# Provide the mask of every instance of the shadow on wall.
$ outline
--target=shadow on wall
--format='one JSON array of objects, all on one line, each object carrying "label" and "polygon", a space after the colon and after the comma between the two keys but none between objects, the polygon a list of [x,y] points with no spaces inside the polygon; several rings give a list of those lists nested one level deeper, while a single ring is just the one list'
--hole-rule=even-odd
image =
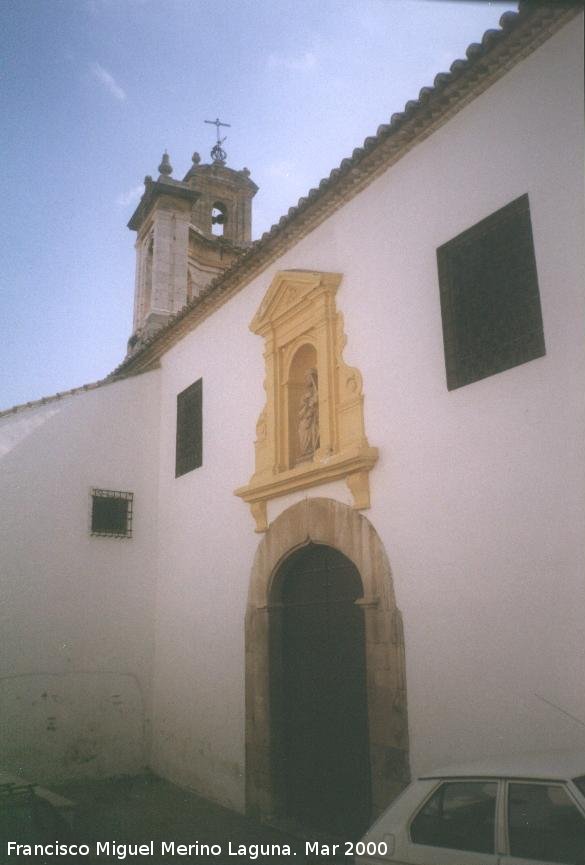
[{"label": "shadow on wall", "polygon": [[0,424],[0,459],[11,451],[39,427],[44,425],[48,420],[60,411],[60,406],[52,408],[43,407],[44,410],[35,412],[23,412],[22,415],[7,416],[6,422]]},{"label": "shadow on wall", "polygon": [[98,778],[139,772],[146,765],[144,701],[137,678],[128,674],[86,671],[55,674],[27,674],[0,679],[0,714],[3,730],[0,746],[0,765],[2,769],[36,782],[92,777]]}]

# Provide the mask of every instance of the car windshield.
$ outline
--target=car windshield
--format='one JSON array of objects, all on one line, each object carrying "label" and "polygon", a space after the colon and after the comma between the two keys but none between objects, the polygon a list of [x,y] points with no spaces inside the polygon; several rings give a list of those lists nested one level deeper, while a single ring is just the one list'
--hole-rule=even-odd
[{"label": "car windshield", "polygon": [[581,792],[585,795],[585,776],[581,776],[572,780],[574,781],[574,782]]}]

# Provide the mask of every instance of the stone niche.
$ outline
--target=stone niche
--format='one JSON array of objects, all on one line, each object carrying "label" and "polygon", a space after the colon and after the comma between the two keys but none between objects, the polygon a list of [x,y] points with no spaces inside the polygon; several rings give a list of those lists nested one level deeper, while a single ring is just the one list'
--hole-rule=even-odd
[{"label": "stone niche", "polygon": [[341,356],[346,340],[341,313],[336,310],[335,295],[342,278],[340,274],[297,270],[278,272],[249,328],[264,338],[266,404],[257,422],[255,448],[255,472],[247,485],[236,490],[235,494],[250,504],[258,533],[267,530],[267,501],[301,489],[340,479],[346,480],[353,497],[355,510],[370,507],[369,472],[378,458],[378,449],[369,446],[364,430],[362,379],[358,370],[345,364]]}]

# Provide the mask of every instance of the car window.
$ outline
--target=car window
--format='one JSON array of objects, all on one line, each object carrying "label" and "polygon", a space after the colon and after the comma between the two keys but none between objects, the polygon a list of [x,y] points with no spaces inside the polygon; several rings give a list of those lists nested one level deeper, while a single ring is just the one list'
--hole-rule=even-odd
[{"label": "car window", "polygon": [[497,782],[444,782],[426,803],[411,823],[411,841],[420,844],[475,852],[494,853],[495,806],[497,789]]},{"label": "car window", "polygon": [[583,777],[576,778],[575,777],[574,782],[581,792],[585,795],[585,776],[581,776]]},{"label": "car window", "polygon": [[560,785],[510,783],[508,797],[509,832],[510,854],[515,856],[571,865],[578,861],[585,859],[585,820],[564,788]]}]

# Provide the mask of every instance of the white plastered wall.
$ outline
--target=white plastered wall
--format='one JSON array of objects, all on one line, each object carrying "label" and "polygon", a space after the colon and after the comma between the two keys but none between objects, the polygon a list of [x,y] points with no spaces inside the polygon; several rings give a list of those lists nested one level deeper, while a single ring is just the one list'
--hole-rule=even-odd
[{"label": "white plastered wall", "polygon": [[[107,385],[19,411],[0,419],[0,628],[2,647],[0,666],[0,765],[35,781],[80,777],[100,777],[138,772],[148,763],[154,631],[158,433],[158,373],[149,373],[132,379]],[[92,487],[134,493],[133,537],[126,539],[90,536],[90,496]]]},{"label": "white plastered wall", "polygon": [[[357,196],[163,357],[160,492],[161,569],[157,605],[153,767],[164,775],[235,807],[244,806],[244,617],[249,575],[258,540],[248,508],[232,492],[252,476],[255,423],[264,403],[263,342],[247,328],[277,270],[300,268],[344,273],[337,300],[348,338],[344,359],[363,373],[367,436],[381,456],[371,475],[372,508],[365,513],[383,540],[393,570],[397,603],[404,616],[411,757],[414,773],[441,762],[494,752],[583,745],[585,730],[562,711],[585,720],[583,624],[584,505],[583,398],[581,386],[585,372],[583,276],[583,84],[580,60],[582,21],[574,21]],[[449,393],[446,389],[436,257],[437,247],[525,192],[529,194],[547,351],[545,357]],[[176,393],[203,377],[203,467],[174,480]],[[306,494],[350,501],[345,485],[336,483],[272,503],[270,518]]]}]

